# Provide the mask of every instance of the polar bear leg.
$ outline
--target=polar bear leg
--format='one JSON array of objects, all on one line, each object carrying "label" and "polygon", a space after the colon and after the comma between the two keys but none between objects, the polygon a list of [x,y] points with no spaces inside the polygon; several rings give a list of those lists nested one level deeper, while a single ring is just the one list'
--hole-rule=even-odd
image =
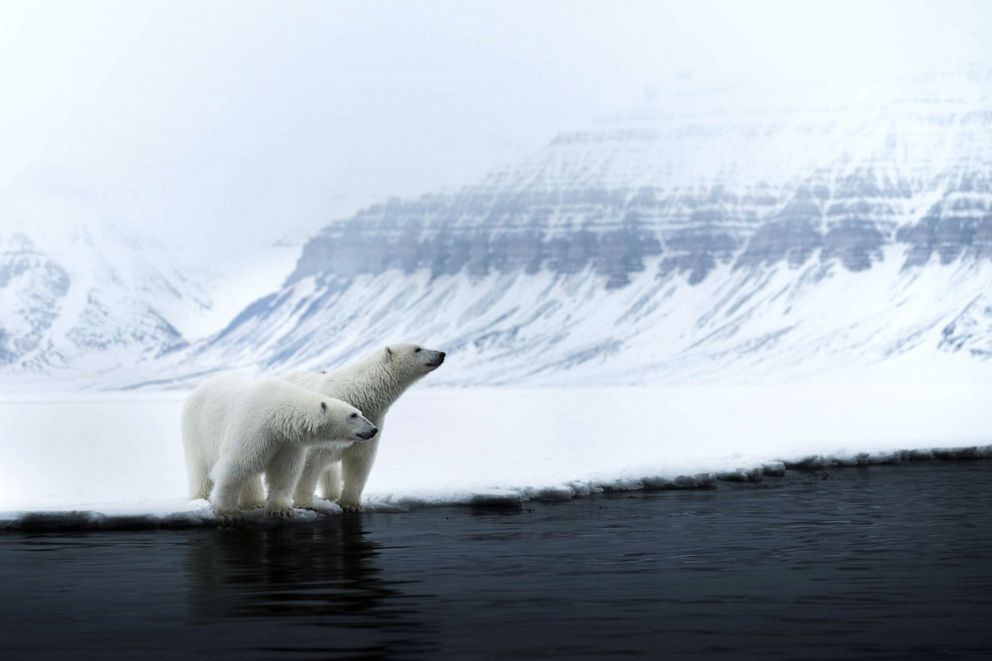
[{"label": "polar bear leg", "polygon": [[332,501],[337,501],[341,496],[342,491],[341,470],[341,462],[332,462],[321,475],[320,480],[322,497],[327,500]]},{"label": "polar bear leg", "polygon": [[375,458],[378,442],[378,437],[374,440],[353,445],[344,452],[341,463],[342,467],[343,488],[338,503],[341,507],[347,510],[354,510],[360,507],[361,497]]},{"label": "polar bear leg", "polygon": [[208,498],[213,485],[210,475],[208,462],[203,458],[196,444],[189,440],[188,435],[184,435],[185,460],[187,472],[189,499]]},{"label": "polar bear leg", "polygon": [[294,498],[295,507],[306,508],[312,508],[316,486],[321,474],[326,466],[326,461],[319,450],[311,448],[306,454],[304,467],[296,484]]},{"label": "polar bear leg", "polygon": [[204,465],[194,464],[190,461],[187,468],[189,495],[190,499],[208,499],[213,486],[212,480],[210,478],[208,468]]},{"label": "polar bear leg", "polygon": [[261,476],[253,476],[247,480],[241,490],[239,500],[239,505],[241,509],[251,509],[264,506],[266,499]]},{"label": "polar bear leg", "polygon": [[293,513],[293,498],[294,490],[304,466],[306,451],[300,447],[287,446],[280,449],[270,462],[266,469],[266,479],[268,486],[268,496],[266,500],[266,511],[270,516],[283,517],[291,517]]},{"label": "polar bear leg", "polygon": [[241,491],[251,474],[237,467],[225,462],[221,462],[214,468],[214,485],[209,498],[216,514],[226,519],[240,517],[238,502]]}]

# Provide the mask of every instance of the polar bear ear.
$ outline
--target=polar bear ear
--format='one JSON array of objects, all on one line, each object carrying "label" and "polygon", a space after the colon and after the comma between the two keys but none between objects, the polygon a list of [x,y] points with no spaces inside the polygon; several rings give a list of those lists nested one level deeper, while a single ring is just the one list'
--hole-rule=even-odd
[{"label": "polar bear ear", "polygon": [[393,352],[389,346],[387,346],[386,345],[385,350],[387,357],[392,357],[393,353]]},{"label": "polar bear ear", "polygon": [[320,405],[321,409],[322,412],[326,412],[328,407],[327,408],[327,404],[325,401],[321,401]]}]

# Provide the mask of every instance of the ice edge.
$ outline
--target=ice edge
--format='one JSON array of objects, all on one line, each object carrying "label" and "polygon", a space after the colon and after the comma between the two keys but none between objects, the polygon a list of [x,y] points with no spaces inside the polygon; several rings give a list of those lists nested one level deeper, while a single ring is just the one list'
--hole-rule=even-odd
[{"label": "ice edge", "polygon": [[[903,450],[845,455],[810,455],[791,460],[777,459],[729,471],[707,472],[671,477],[649,476],[601,481],[574,481],[558,486],[534,488],[476,490],[440,499],[413,497],[387,497],[367,502],[363,507],[364,512],[402,512],[429,507],[460,506],[488,509],[517,509],[527,502],[560,502],[603,493],[711,489],[719,482],[755,483],[767,477],[784,477],[787,470],[802,471],[881,465],[892,465],[915,462],[992,459],[992,444],[962,447]],[[0,530],[36,532],[168,529],[182,529],[218,526],[219,521],[208,505],[193,510],[164,514],[104,514],[94,510],[0,512]],[[243,526],[275,526],[312,524],[335,517],[342,511],[331,503],[320,511],[296,510],[293,519],[269,519],[261,509],[245,512]]]}]

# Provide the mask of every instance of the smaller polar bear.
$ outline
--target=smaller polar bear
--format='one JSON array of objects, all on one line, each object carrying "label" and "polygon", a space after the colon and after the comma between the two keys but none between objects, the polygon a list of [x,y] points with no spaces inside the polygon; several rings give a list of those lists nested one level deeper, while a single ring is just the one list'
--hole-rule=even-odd
[{"label": "smaller polar bear", "polygon": [[198,386],[185,402],[182,414],[182,429],[191,498],[209,498],[217,514],[226,519],[239,517],[239,505],[250,507],[262,505],[261,473],[265,472],[269,491],[264,505],[268,514],[274,516],[292,516],[293,490],[304,464],[306,448],[315,446],[344,447],[373,438],[379,430],[358,409],[340,400],[328,397],[277,378],[254,381],[235,374],[224,374],[209,379]]}]

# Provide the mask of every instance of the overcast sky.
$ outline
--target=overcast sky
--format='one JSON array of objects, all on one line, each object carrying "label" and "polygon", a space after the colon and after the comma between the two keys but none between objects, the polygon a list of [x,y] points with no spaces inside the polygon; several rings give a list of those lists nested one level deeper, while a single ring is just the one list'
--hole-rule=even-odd
[{"label": "overcast sky", "polygon": [[544,145],[558,130],[580,125],[599,114],[636,103],[648,88],[662,88],[678,73],[694,78],[845,76],[858,72],[894,73],[974,62],[992,63],[992,2],[621,2],[454,1],[386,2],[24,2],[0,1],[0,219],[67,224],[86,218],[110,218],[187,237],[189,241],[265,241],[283,232],[314,228],[375,198],[409,195],[473,182],[494,167]]}]

